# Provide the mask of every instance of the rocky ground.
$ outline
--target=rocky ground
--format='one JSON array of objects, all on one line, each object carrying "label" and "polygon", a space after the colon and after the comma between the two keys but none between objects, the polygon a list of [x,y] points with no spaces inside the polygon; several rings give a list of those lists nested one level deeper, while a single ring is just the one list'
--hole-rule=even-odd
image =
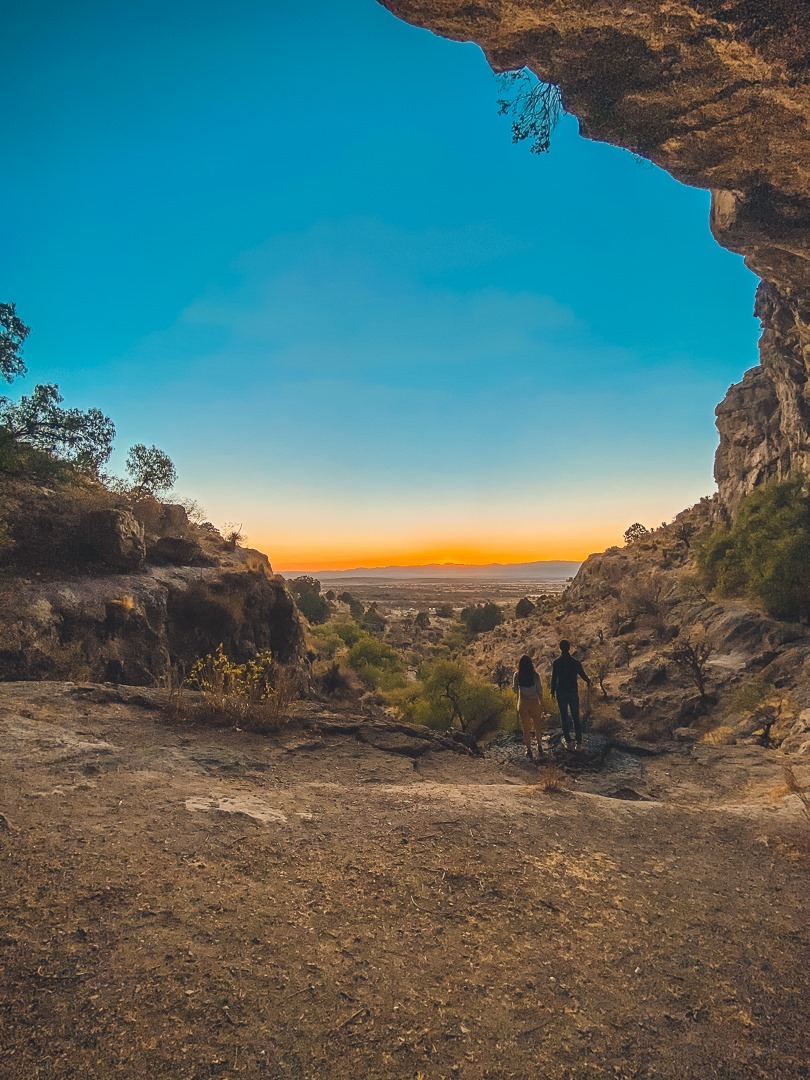
[{"label": "rocky ground", "polygon": [[806,1075],[808,821],[799,798],[784,786],[783,763],[792,760],[797,779],[808,784],[807,761],[757,747],[680,744],[653,754],[589,739],[583,760],[532,770],[506,739],[482,758],[403,729],[309,706],[273,737],[171,723],[160,709],[160,693],[39,682],[0,685],[0,824],[2,927],[0,931],[0,1075],[10,1077],[538,1077],[798,1077]]}]

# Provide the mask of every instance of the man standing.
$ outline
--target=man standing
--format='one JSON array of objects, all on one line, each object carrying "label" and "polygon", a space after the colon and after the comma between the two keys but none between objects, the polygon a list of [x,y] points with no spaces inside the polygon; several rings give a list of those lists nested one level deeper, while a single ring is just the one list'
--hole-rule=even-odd
[{"label": "man standing", "polygon": [[581,734],[578,689],[578,678],[580,678],[590,687],[590,681],[579,661],[570,655],[571,643],[563,639],[560,643],[561,655],[552,663],[551,693],[556,699],[560,713],[566,746],[570,750],[572,749],[571,732],[571,722],[573,726],[576,750],[581,749]]}]

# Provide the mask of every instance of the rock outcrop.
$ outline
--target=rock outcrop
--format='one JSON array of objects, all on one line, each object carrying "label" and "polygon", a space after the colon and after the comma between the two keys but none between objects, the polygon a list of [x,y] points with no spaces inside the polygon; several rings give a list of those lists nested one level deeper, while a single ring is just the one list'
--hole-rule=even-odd
[{"label": "rock outcrop", "polygon": [[0,680],[61,678],[150,685],[222,645],[229,656],[241,663],[268,649],[281,664],[300,661],[304,635],[293,599],[264,554],[229,543],[213,527],[191,524],[184,508],[147,498],[129,502],[97,482],[70,474],[47,489],[33,484],[29,477],[5,478],[0,486],[1,519],[10,540],[0,558]]},{"label": "rock outcrop", "polygon": [[810,12],[805,0],[601,0],[382,0],[396,15],[450,38],[478,42],[496,71],[528,67],[543,80],[560,86],[565,108],[579,118],[583,135],[621,146],[655,162],[683,182],[712,190],[711,230],[721,244],[744,255],[749,267],[762,278],[756,309],[762,322],[761,369],[731,388],[717,415],[721,438],[715,470],[721,501],[730,509],[752,486],[796,468],[810,469]]}]

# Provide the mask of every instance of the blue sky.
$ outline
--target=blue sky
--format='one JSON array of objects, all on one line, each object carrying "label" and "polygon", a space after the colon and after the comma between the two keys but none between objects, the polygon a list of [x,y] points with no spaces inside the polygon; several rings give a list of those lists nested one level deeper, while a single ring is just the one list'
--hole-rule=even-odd
[{"label": "blue sky", "polygon": [[242,2],[236,5],[146,1],[134,8],[79,0],[71,7],[34,0],[6,15],[0,69],[6,103],[4,193],[0,209],[0,299],[12,299],[33,330],[26,353],[33,381],[57,381],[70,404],[104,408],[119,428],[117,464],[133,441],[156,442],[178,463],[180,492],[198,498],[215,522],[237,521],[278,566],[322,567],[438,558],[480,560],[580,556],[614,541],[633,519],[655,524],[712,490],[713,407],[757,357],[752,274],[708,234],[708,193],[689,189],[622,151],[580,139],[575,119],[564,119],[542,158],[510,142],[509,121],[497,115],[498,86],[478,47],[449,42],[399,22],[372,0]]}]

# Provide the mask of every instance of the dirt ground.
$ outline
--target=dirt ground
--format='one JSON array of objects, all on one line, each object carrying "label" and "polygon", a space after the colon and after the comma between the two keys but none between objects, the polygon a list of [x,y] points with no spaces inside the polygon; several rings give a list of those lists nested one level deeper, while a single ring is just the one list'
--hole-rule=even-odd
[{"label": "dirt ground", "polygon": [[269,737],[171,724],[137,693],[126,700],[66,684],[4,684],[0,686],[0,1077],[296,1077],[333,1078],[794,1077],[806,1076],[808,988],[808,823],[798,798],[783,787],[781,754],[756,748],[683,746],[656,757],[618,751],[597,771],[569,771],[563,792],[546,789],[547,769],[533,770],[505,751],[482,758],[431,748],[401,733],[376,731],[365,741],[323,715]]}]

